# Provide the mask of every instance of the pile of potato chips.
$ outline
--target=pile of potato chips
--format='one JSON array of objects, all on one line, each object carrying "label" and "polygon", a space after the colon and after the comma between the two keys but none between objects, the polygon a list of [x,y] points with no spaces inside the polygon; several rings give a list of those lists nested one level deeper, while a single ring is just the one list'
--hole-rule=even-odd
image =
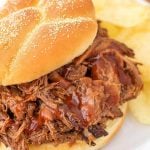
[{"label": "pile of potato chips", "polygon": [[149,2],[145,0],[145,3],[141,3],[140,0],[93,0],[96,9],[96,13],[97,19],[101,20],[102,21],[101,25],[106,28],[108,29],[109,36],[126,44],[131,48],[133,49],[136,55],[136,61],[144,65],[139,66],[141,74],[142,74],[144,83],[144,87],[143,90],[137,99],[130,102],[129,105],[130,110],[132,113],[136,118],[136,119],[145,124],[150,124],[150,2]]}]

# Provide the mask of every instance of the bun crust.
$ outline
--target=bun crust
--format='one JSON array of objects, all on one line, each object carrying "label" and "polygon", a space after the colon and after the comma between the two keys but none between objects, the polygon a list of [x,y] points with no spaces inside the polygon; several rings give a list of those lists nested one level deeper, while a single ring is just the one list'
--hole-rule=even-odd
[{"label": "bun crust", "polygon": [[[102,137],[98,139],[95,141],[96,145],[97,146],[90,146],[86,144],[86,143],[82,141],[78,141],[73,145],[71,146],[67,143],[61,144],[56,147],[51,144],[44,144],[40,146],[30,146],[30,150],[97,150],[105,146],[113,137],[121,127],[124,121],[126,115],[127,109],[127,104],[124,104],[121,108],[121,109],[123,113],[124,114],[122,118],[114,119],[116,120],[110,121],[108,122],[107,127],[106,129],[109,134],[107,135],[109,136],[103,137]],[[7,150],[10,148],[6,148],[2,143],[0,146],[0,150]]]},{"label": "bun crust", "polygon": [[94,9],[91,0],[39,0],[38,2],[35,0],[24,1],[20,0],[13,0],[13,2],[8,1],[4,8],[0,12],[0,32],[0,85],[7,85],[18,84],[28,82],[36,79],[68,63],[73,59],[78,56],[82,54],[92,43],[96,35],[97,29],[97,22],[96,24]]}]

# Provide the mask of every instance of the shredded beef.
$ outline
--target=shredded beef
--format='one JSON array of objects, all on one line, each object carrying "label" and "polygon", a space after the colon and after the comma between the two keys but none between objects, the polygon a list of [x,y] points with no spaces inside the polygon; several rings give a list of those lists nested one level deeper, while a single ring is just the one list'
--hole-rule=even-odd
[{"label": "shredded beef", "polygon": [[102,135],[107,136],[108,134],[99,124],[97,125],[93,125],[88,128],[89,132],[91,132],[94,136],[94,137],[98,138],[102,136]]},{"label": "shredded beef", "polygon": [[56,70],[51,73],[31,82],[23,84],[10,86],[0,86],[0,141],[14,150],[29,150],[28,144],[39,144],[48,143],[59,144],[65,142],[69,142],[73,143],[77,140],[85,140],[88,144],[95,145],[93,139],[108,135],[105,129],[106,127],[106,122],[110,119],[114,119],[123,115],[119,107],[123,103],[137,96],[142,87],[142,83],[139,71],[138,72],[137,64],[131,61],[129,57],[133,58],[134,54],[132,50],[127,47],[123,44],[109,38],[105,29],[100,28],[93,43],[84,54],[75,59],[70,63]]}]

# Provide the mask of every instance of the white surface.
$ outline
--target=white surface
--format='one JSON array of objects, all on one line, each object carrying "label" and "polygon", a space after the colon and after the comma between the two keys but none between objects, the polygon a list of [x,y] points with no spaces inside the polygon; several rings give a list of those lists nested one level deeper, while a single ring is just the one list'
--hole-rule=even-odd
[{"label": "white surface", "polygon": [[6,0],[0,0],[0,9],[6,2]]},{"label": "white surface", "polygon": [[144,5],[146,5],[150,6],[150,2],[149,2],[146,0],[136,0],[139,2]]},{"label": "white surface", "polygon": [[128,115],[123,126],[116,136],[103,150],[150,150],[150,126],[143,125],[137,122],[132,116]]}]

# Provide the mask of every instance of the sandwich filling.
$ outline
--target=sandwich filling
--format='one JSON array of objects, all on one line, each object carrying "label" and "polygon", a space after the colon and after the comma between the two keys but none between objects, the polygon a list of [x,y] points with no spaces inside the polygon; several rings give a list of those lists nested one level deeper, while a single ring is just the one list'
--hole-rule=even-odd
[{"label": "sandwich filling", "polygon": [[109,38],[105,29],[100,28],[93,43],[84,54],[75,59],[70,63],[32,82],[18,85],[6,86],[0,86],[0,141],[13,150],[28,150],[30,144],[38,144],[49,143],[58,144],[66,142],[73,143],[77,140],[84,140],[89,144],[95,146],[94,139],[104,136],[107,136],[106,123],[108,120],[112,120],[123,115],[119,107],[121,105],[125,102],[136,97],[143,86],[139,72],[137,67],[138,63],[132,61],[134,56],[134,52],[123,44]]}]

